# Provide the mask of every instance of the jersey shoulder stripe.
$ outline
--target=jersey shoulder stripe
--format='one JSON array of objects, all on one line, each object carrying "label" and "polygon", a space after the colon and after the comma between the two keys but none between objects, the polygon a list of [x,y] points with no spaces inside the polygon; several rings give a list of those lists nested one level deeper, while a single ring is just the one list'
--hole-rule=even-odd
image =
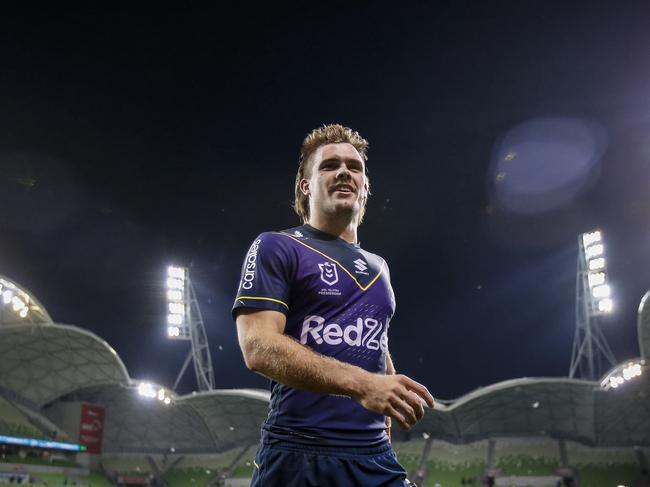
[{"label": "jersey shoulder stripe", "polygon": [[382,274],[386,265],[386,263],[384,259],[378,256],[377,257],[381,259],[381,266],[379,271],[377,274],[367,285],[363,286],[351,272],[340,262],[336,259],[302,241],[294,236],[287,233],[279,232],[273,232],[279,235],[281,235],[290,239],[337,264],[343,271],[347,273],[356,284],[362,291],[367,291],[377,280]]},{"label": "jersey shoulder stripe", "polygon": [[236,299],[239,303],[240,304],[245,306],[247,304],[243,301],[246,300],[264,300],[273,302],[278,303],[289,309],[289,308],[288,304],[280,300],[268,297],[256,296],[238,296]]}]

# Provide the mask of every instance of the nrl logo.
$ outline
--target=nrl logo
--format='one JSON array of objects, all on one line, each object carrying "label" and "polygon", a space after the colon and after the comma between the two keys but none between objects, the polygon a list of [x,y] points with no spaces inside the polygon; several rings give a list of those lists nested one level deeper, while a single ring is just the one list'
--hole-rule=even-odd
[{"label": "nrl logo", "polygon": [[338,282],[338,275],[336,265],[330,262],[325,262],[318,265],[320,269],[321,273],[320,277],[322,281],[331,286]]}]

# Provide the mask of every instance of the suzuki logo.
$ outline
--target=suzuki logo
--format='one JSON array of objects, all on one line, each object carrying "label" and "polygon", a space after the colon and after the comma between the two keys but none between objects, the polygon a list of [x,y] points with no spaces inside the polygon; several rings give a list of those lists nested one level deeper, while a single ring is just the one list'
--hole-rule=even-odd
[{"label": "suzuki logo", "polygon": [[325,262],[318,265],[320,269],[321,273],[320,277],[322,281],[331,286],[338,282],[338,275],[336,265],[330,262]]},{"label": "suzuki logo", "polygon": [[354,261],[353,260],[356,269],[358,273],[365,273],[366,270],[367,272],[368,267],[367,263],[362,259],[360,258]]}]

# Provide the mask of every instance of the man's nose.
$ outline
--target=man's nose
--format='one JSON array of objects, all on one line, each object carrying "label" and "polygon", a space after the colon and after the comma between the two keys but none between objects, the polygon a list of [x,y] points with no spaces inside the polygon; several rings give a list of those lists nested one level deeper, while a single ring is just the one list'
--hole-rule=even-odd
[{"label": "man's nose", "polygon": [[350,178],[350,172],[346,164],[342,163],[339,167],[336,173],[336,177],[337,179],[342,178]]}]

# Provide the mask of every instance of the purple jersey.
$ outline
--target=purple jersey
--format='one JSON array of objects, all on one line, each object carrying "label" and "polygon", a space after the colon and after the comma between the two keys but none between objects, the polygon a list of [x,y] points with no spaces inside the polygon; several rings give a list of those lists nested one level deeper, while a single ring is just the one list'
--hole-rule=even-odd
[{"label": "purple jersey", "polygon": [[[386,373],[387,330],[395,309],[395,302],[386,262],[381,258],[341,239],[306,225],[288,230],[262,233],[252,244],[244,261],[240,284],[233,308],[233,316],[242,308],[271,309],[284,313],[287,318],[284,332],[318,353],[355,365],[374,373]],[[384,416],[368,411],[351,398],[311,393],[271,381],[271,400],[269,414],[263,426],[270,435],[302,441],[320,441],[335,445],[372,444],[386,439]]]}]

